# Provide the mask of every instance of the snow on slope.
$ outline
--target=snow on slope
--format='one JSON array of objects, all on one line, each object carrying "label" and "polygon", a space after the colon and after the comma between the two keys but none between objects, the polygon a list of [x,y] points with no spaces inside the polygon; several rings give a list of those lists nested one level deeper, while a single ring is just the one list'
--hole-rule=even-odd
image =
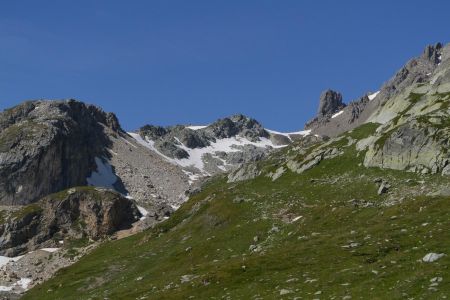
[{"label": "snow on slope", "polygon": [[197,125],[199,126],[195,125],[191,125],[193,126],[189,126],[185,127],[188,128],[192,130],[197,130],[202,129],[207,127],[208,126],[203,126]]},{"label": "snow on slope", "polygon": [[311,130],[306,130],[294,132],[285,133],[272,130],[266,129],[264,129],[268,132],[272,134],[282,135],[285,136],[291,140],[292,140],[291,136],[294,135],[294,136],[297,135],[306,136],[310,134],[311,132]]},{"label": "snow on slope", "polygon": [[381,91],[378,91],[372,94],[369,94],[368,97],[370,101],[374,99],[380,92]]},{"label": "snow on slope", "polygon": [[260,141],[256,142],[252,142],[244,138],[236,136],[229,138],[219,139],[214,142],[209,146],[202,148],[196,148],[192,149],[187,147],[183,144],[177,139],[179,143],[181,148],[189,153],[189,158],[182,159],[176,160],[179,165],[186,167],[193,166],[200,170],[204,170],[204,163],[202,159],[204,154],[220,152],[224,152],[228,153],[241,151],[236,146],[253,145],[257,147],[269,147],[278,148],[283,147],[274,145],[269,139],[265,138],[260,138]]},{"label": "snow on slope", "polygon": [[117,179],[116,175],[115,175],[111,166],[108,162],[104,161],[100,157],[95,157],[95,161],[97,166],[97,171],[92,172],[90,177],[86,178],[88,185],[93,186],[114,189],[114,183],[116,183]]},{"label": "snow on slope", "polygon": [[[257,142],[253,142],[243,137],[238,136],[216,140],[206,147],[193,149],[187,147],[177,139],[178,146],[189,154],[189,158],[178,159],[174,159],[166,156],[155,148],[154,141],[147,139],[144,140],[139,134],[130,132],[128,134],[134,138],[137,142],[161,156],[170,162],[178,165],[182,167],[194,167],[207,175],[203,159],[202,159],[205,154],[210,154],[217,159],[220,159],[216,154],[218,152],[224,152],[228,153],[241,151],[238,146],[252,145],[264,148],[268,147],[275,148],[280,148],[286,145],[275,145],[270,139],[262,138]],[[287,136],[289,138],[290,135],[308,135],[311,130],[287,133],[282,133],[270,130],[267,130],[268,132]],[[188,175],[191,182],[199,178],[190,171]],[[222,159],[224,166],[219,166],[219,168],[225,171],[226,162]]]},{"label": "snow on slope", "polygon": [[140,144],[152,151],[156,153],[164,158],[168,161],[172,163],[177,164],[175,159],[173,159],[165,155],[157,150],[155,146],[154,148],[154,141],[147,139],[144,140],[139,134],[131,132],[128,132],[128,134],[132,137]]},{"label": "snow on slope", "polygon": [[345,110],[342,110],[332,115],[331,118],[335,118],[342,114],[344,111]]}]

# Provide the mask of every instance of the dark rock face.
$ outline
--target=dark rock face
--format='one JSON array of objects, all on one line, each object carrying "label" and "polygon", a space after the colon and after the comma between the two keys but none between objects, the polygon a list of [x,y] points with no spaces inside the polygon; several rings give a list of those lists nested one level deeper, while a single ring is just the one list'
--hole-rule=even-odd
[{"label": "dark rock face", "polygon": [[318,117],[330,115],[337,112],[342,109],[346,106],[342,101],[342,95],[338,92],[329,89],[323,92],[322,93],[320,97],[319,107],[318,112]]},{"label": "dark rock face", "polygon": [[323,126],[327,124],[331,118],[333,114],[345,108],[346,104],[343,101],[342,94],[338,92],[329,89],[321,93],[319,104],[318,113],[316,117],[307,123],[305,125],[305,129],[309,129],[314,130]]},{"label": "dark rock face", "polygon": [[367,95],[362,96],[359,100],[350,102],[350,103],[347,108],[350,114],[348,121],[349,124],[353,123],[356,119],[358,119],[361,114],[364,110],[369,102],[370,101]]},{"label": "dark rock face", "polygon": [[103,190],[87,187],[74,188],[50,195],[37,202],[24,207],[14,213],[4,224],[0,225],[0,254],[5,255],[16,255],[43,247],[58,247],[58,240],[86,237],[93,239],[99,239],[107,236],[119,230],[131,227],[131,224],[139,219],[140,213],[132,201],[115,192],[108,190]]},{"label": "dark rock face", "polygon": [[105,130],[118,135],[123,134],[116,116],[110,113],[106,113],[94,106],[85,104],[74,100],[65,101],[30,101],[0,113],[0,204],[10,205],[27,204],[33,202],[46,195],[73,186],[86,185],[86,179],[96,168],[95,157],[108,157],[109,153],[106,150],[110,142]]}]

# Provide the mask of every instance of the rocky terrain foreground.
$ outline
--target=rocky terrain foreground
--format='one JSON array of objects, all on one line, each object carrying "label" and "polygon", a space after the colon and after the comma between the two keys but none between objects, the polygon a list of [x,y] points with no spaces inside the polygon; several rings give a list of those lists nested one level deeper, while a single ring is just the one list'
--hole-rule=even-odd
[{"label": "rocky terrain foreground", "polygon": [[353,102],[345,103],[343,94],[330,89],[321,94],[317,116],[305,125],[305,130],[292,133],[281,133],[267,129],[254,119],[239,114],[202,126],[182,125],[167,127],[147,125],[130,134],[122,130],[116,117],[97,108],[74,100],[28,102],[0,113],[0,197],[1,211],[0,236],[0,292],[7,299],[203,299],[446,299],[450,294],[450,239],[447,233],[450,228],[450,45],[437,44],[427,47],[420,56],[411,60],[376,92],[369,92]]}]

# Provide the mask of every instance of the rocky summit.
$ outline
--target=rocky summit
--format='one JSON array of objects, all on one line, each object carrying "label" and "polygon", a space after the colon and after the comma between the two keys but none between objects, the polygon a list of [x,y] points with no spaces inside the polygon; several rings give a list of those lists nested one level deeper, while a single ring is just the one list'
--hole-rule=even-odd
[{"label": "rocky summit", "polygon": [[[111,145],[107,132],[118,135],[123,134],[115,114],[108,114],[96,107],[72,100],[65,101],[30,101],[0,113],[0,203],[6,205],[29,204],[46,195],[69,187],[87,185],[87,179],[96,168],[95,157],[110,157],[107,148]],[[118,188],[120,188],[120,182],[113,182]]]},{"label": "rocky summit", "polygon": [[368,91],[352,101],[345,101],[345,94],[329,89],[320,94],[317,114],[299,131],[286,133],[270,130],[253,118],[239,114],[219,119],[211,124],[162,126],[145,125],[129,133],[122,129],[116,116],[97,107],[74,100],[40,100],[25,102],[0,113],[0,278],[0,294],[7,299],[261,299],[444,299],[449,295],[450,239],[446,233],[450,227],[450,44],[430,44],[418,57],[410,60],[376,91]]},{"label": "rocky summit", "polygon": [[318,112],[318,116],[322,117],[325,116],[331,115],[339,111],[345,107],[345,105],[342,101],[342,95],[338,92],[331,90],[326,90],[321,94],[320,99]]}]

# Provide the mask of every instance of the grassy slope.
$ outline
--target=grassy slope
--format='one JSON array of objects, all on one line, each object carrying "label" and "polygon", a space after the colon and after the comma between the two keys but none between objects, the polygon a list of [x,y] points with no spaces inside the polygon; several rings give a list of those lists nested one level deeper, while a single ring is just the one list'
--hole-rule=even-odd
[{"label": "grassy slope", "polygon": [[[167,221],[150,230],[122,240],[107,242],[72,266],[62,270],[51,280],[29,291],[23,299],[185,299],[191,296],[195,299],[219,298],[242,299],[289,299],[300,297],[307,299],[352,296],[352,299],[437,299],[450,293],[449,255],[433,263],[421,263],[421,258],[429,252],[450,254],[449,198],[426,196],[427,190],[421,187],[430,188],[449,180],[441,177],[360,167],[363,155],[358,156],[354,146],[346,147],[344,156],[323,161],[316,167],[302,174],[287,172],[275,182],[264,176],[241,183],[227,184],[223,177],[209,183],[200,194],[195,195]],[[377,187],[373,180],[378,177],[388,179],[393,186],[391,195],[377,196]],[[404,198],[402,203],[387,207],[378,205],[392,195]],[[374,207],[358,208],[348,202],[353,199],[362,199],[375,203]],[[362,138],[374,129],[366,125],[350,134],[355,138]],[[433,277],[444,277],[434,291],[429,289]],[[182,275],[195,275],[189,282],[181,283]],[[267,168],[276,168],[276,159],[265,162]],[[249,250],[251,244],[258,245],[262,251],[256,253]],[[292,293],[279,296],[282,288]],[[358,242],[355,248],[341,247]],[[292,223],[297,216],[303,217]]]}]

